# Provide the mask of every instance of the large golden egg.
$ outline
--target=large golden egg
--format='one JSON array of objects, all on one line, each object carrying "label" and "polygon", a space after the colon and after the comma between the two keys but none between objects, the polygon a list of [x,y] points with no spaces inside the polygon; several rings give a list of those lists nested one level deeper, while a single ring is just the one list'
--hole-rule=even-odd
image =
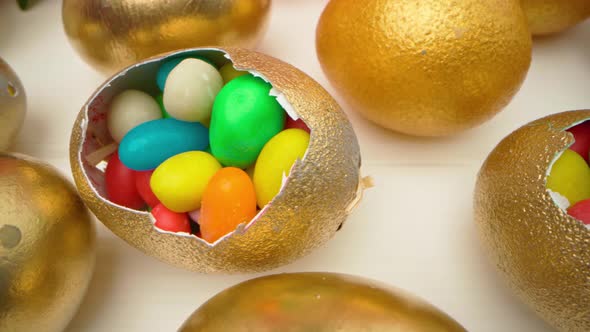
[{"label": "large golden egg", "polygon": [[[239,48],[201,48],[184,50],[155,57],[125,69],[99,87],[80,112],[72,132],[70,147],[71,166],[76,183],[83,199],[100,220],[118,236],[142,251],[163,261],[186,269],[203,272],[225,272],[229,273],[263,271],[286,264],[306,255],[329,240],[337,231],[361,197],[364,186],[359,171],[361,160],[357,138],[349,121],[333,98],[317,83],[303,72],[279,60],[263,54]],[[236,69],[253,72],[274,86],[272,92],[286,110],[302,119],[311,130],[310,144],[303,159],[295,163],[279,194],[248,223],[220,241],[210,244],[195,236],[158,231],[155,227],[152,215],[148,212],[124,208],[109,201],[106,197],[103,167],[105,158],[117,148],[107,131],[106,114],[112,97],[126,89],[137,89],[153,95],[157,94],[156,73],[162,62],[175,56],[202,56],[219,66],[231,61]]]},{"label": "large golden egg", "polygon": [[579,221],[570,216],[556,204],[546,187],[548,170],[557,157],[574,142],[573,136],[564,130],[590,118],[590,111],[584,110],[555,114],[527,124],[506,137],[491,153],[481,168],[475,191],[475,218],[484,244],[498,269],[518,296],[553,326],[563,331],[590,331],[590,231]]},{"label": "large golden egg", "polygon": [[406,134],[421,136],[437,136],[450,135],[476,126],[491,118],[508,104],[523,82],[531,61],[531,37],[524,14],[518,0],[500,0],[496,1],[464,0],[458,1],[436,0],[417,1],[411,0],[331,0],[321,16],[317,30],[317,52],[322,68],[332,84],[351,108],[373,122],[386,128]]},{"label": "large golden egg", "polygon": [[336,332],[340,331],[355,332],[367,331],[378,332],[453,332],[466,331],[460,324],[435,307],[421,299],[396,289],[391,288],[371,280],[349,275],[330,273],[292,273],[266,276],[244,282],[223,291],[206,302],[191,315],[178,331],[183,332],[244,331],[270,332],[274,331],[289,332]]},{"label": "large golden egg", "polygon": [[0,58],[0,151],[5,151],[11,146],[22,126],[26,115],[26,94],[23,86],[19,78],[9,65]]},{"label": "large golden egg", "polygon": [[533,35],[544,35],[556,33],[563,31],[581,22],[590,16],[590,0],[521,0],[523,8],[526,14],[529,24],[530,29]]},{"label": "large golden egg", "polygon": [[262,37],[267,27],[272,0],[87,0],[64,0],[62,13],[65,32],[73,46],[89,64],[105,73],[111,74],[133,63],[161,53],[192,47],[215,45],[245,47],[250,48],[255,46]]},{"label": "large golden egg", "polygon": [[86,292],[93,271],[95,259],[95,230],[90,216],[72,184],[68,181],[54,168],[44,163],[21,156],[0,153],[0,331],[11,332],[56,332],[63,331],[75,314]]}]

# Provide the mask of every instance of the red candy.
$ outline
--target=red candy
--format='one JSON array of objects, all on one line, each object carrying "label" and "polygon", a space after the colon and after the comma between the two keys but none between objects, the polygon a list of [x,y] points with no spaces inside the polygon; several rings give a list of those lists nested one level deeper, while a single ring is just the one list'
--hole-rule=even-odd
[{"label": "red candy", "polygon": [[178,232],[191,233],[190,221],[187,213],[177,213],[172,211],[168,209],[162,204],[158,204],[153,208],[151,212],[155,219],[156,219],[155,226],[160,229],[165,231],[174,232]]},{"label": "red candy", "polygon": [[572,206],[568,209],[568,214],[573,217],[581,221],[586,225],[590,225],[590,199],[586,199],[586,200],[579,201],[579,202]]},{"label": "red candy", "polygon": [[113,203],[133,209],[139,209],[143,208],[145,204],[142,198],[137,191],[135,183],[135,171],[132,170],[126,167],[120,160],[117,151],[111,157],[106,168],[105,174],[106,190],[108,198]]},{"label": "red candy", "polygon": [[137,171],[135,178],[135,183],[137,190],[139,194],[146,203],[152,208],[158,205],[160,202],[153,192],[150,185],[150,181],[153,171]]},{"label": "red candy", "polygon": [[310,133],[310,130],[306,124],[300,119],[296,120],[297,121],[293,120],[290,116],[287,116],[285,127],[285,129],[289,129],[296,128],[304,130],[309,133]]},{"label": "red candy", "polygon": [[589,160],[590,144],[590,121],[586,121],[567,130],[568,132],[572,133],[575,139],[574,144],[569,148],[579,154],[587,161]]}]

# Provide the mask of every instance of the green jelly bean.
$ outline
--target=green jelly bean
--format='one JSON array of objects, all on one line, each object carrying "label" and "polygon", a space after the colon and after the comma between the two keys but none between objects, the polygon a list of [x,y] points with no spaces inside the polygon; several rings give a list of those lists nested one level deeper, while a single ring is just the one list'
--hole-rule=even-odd
[{"label": "green jelly bean", "polygon": [[269,95],[272,86],[259,77],[248,74],[236,78],[227,83],[218,94],[214,102],[210,126],[210,142],[213,155],[225,166],[231,166],[245,168],[253,164],[264,146],[268,141],[283,129],[286,113],[274,97]]}]

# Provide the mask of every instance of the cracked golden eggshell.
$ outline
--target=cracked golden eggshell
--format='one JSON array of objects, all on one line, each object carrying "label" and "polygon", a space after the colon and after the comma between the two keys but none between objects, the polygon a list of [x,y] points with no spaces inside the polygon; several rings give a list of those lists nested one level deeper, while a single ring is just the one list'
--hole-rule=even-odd
[{"label": "cracked golden eggshell", "polygon": [[26,115],[26,94],[23,86],[19,78],[9,65],[0,58],[0,151],[5,151],[12,145],[22,126]]},{"label": "cracked golden eggshell", "polygon": [[523,9],[528,19],[530,29],[533,35],[546,35],[561,32],[577,24],[590,17],[590,1],[586,0],[521,0]]},{"label": "cracked golden eggshell", "polygon": [[95,230],[91,217],[72,184],[50,165],[21,155],[0,153],[0,331],[11,332],[60,332],[64,330],[77,311],[85,294],[93,273],[95,258]]},{"label": "cracked golden eggshell", "polygon": [[248,331],[267,332],[275,331],[288,332],[336,332],[340,331],[355,332],[367,331],[376,332],[462,332],[466,331],[462,326],[442,311],[421,299],[400,290],[389,287],[375,281],[355,276],[342,274],[314,272],[315,273],[294,273],[265,276],[243,282],[219,293],[205,303],[190,316],[179,330],[181,332]]},{"label": "cracked golden eggshell", "polygon": [[555,203],[546,188],[548,169],[558,155],[573,143],[573,136],[564,130],[590,118],[590,109],[556,114],[532,122],[520,128],[501,141],[488,157],[480,171],[476,185],[474,202],[475,218],[483,243],[498,270],[518,296],[548,322],[562,331],[590,331],[590,231],[581,222],[570,216]]},{"label": "cracked golden eggshell", "polygon": [[316,50],[324,73],[343,99],[356,111],[369,120],[387,129],[415,136],[447,136],[475,127],[490,119],[508,104],[519,89],[528,71],[531,60],[531,37],[524,14],[518,0],[500,0],[496,1],[464,0],[458,1],[436,0],[417,1],[413,0],[331,0],[319,19],[316,36]]},{"label": "cracked golden eggshell", "polygon": [[[303,72],[279,60],[263,54],[239,48],[200,48],[179,51],[155,57],[129,67],[105,82],[90,98],[79,114],[71,134],[70,154],[72,171],[82,198],[99,219],[118,236],[143,252],[170,264],[190,270],[208,273],[216,272],[231,273],[263,271],[286,264],[306,255],[329,240],[344,221],[361,196],[363,187],[359,171],[361,160],[357,138],[349,121],[333,98],[317,83]],[[106,127],[108,105],[113,96],[126,89],[138,89],[154,95],[158,92],[155,76],[160,64],[171,56],[186,56],[203,55],[220,66],[231,59],[237,69],[251,71],[270,82],[278,99],[289,111],[298,115],[311,128],[311,137],[308,149],[302,161],[296,162],[286,182],[277,196],[246,227],[239,227],[235,232],[212,245],[196,237],[161,232],[155,228],[150,213],[125,208],[107,201],[104,186],[104,173],[96,166],[115,149]]]},{"label": "cracked golden eggshell", "polygon": [[72,45],[85,61],[101,72],[112,74],[136,62],[161,53],[192,47],[215,45],[252,48],[259,42],[267,28],[271,6],[271,0],[83,0],[63,0],[62,15],[64,30]]}]

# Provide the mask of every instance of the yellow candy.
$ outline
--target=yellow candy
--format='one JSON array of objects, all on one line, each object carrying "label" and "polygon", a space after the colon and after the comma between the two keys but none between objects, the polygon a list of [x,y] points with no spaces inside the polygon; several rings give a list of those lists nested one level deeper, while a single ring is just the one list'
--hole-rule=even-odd
[{"label": "yellow candy", "polygon": [[242,76],[248,73],[247,71],[239,71],[234,68],[232,63],[227,63],[219,69],[219,71],[222,77],[225,84],[237,77]]},{"label": "yellow candy", "polygon": [[556,160],[551,169],[550,175],[547,180],[547,188],[562,195],[568,199],[570,206],[584,199],[590,198],[590,169],[585,161],[580,155],[573,151],[568,149]]},{"label": "yellow candy", "polygon": [[266,143],[257,160],[255,166],[253,180],[257,198],[258,206],[262,208],[277,195],[280,190],[282,183],[283,175],[288,176],[292,166],[297,159],[303,158],[309,144],[310,135],[305,131],[300,129],[287,129],[274,136],[271,140]]},{"label": "yellow candy", "polygon": [[187,212],[196,210],[200,208],[203,193],[210,179],[221,167],[218,161],[211,155],[205,152],[199,151],[190,151],[173,156],[162,163],[154,172],[151,178],[150,185],[153,192],[163,205],[174,212]]}]

